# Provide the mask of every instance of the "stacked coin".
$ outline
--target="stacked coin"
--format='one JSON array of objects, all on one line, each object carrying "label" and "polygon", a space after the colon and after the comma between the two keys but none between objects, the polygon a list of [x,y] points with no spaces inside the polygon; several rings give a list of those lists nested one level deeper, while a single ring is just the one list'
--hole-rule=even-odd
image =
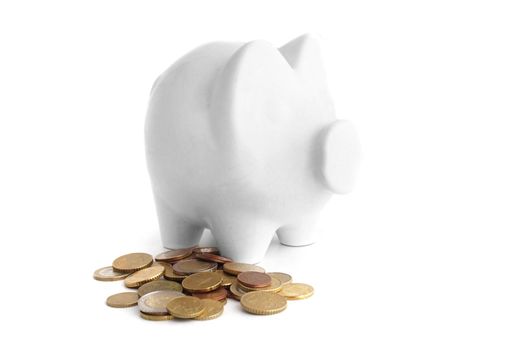
[{"label": "stacked coin", "polygon": [[118,293],[107,298],[107,305],[113,307],[129,307],[138,305],[140,317],[147,320],[171,320],[176,318],[185,319],[208,320],[219,317],[222,313],[227,297],[240,301],[242,307],[246,312],[259,315],[269,315],[283,311],[287,305],[287,301],[307,298],[313,294],[313,287],[302,283],[292,283],[292,277],[288,274],[280,272],[266,272],[261,266],[236,262],[222,256],[216,247],[193,247],[183,249],[170,250],[156,255],[155,259],[148,253],[132,253],[121,256],[114,260],[113,265],[96,270],[93,277],[101,281],[124,280],[124,285],[129,288],[138,288],[136,292]]},{"label": "stacked coin", "polygon": [[167,307],[170,302],[175,299],[179,298],[184,297],[184,294],[178,291],[174,290],[156,290],[148,293],[144,295],[138,300],[138,304],[140,312],[141,317],[148,320],[164,320],[173,319],[173,318],[168,311]]}]

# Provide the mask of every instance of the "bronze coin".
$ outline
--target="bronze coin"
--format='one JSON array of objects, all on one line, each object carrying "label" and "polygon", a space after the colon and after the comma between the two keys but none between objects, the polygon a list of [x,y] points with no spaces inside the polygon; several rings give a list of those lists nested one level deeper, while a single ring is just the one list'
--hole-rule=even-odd
[{"label": "bronze coin", "polygon": [[219,255],[220,253],[218,248],[216,247],[197,247],[193,249],[193,252],[196,254],[207,253]]},{"label": "bronze coin", "polygon": [[205,261],[214,262],[222,264],[230,262],[232,262],[232,260],[228,258],[219,255],[208,253],[196,253],[195,255],[197,259],[203,260]]},{"label": "bronze coin", "polygon": [[246,293],[252,291],[264,291],[277,293],[278,292],[283,288],[282,283],[277,278],[273,277],[271,278],[272,282],[269,286],[260,288],[256,288],[248,287],[238,282],[236,284],[238,290]]},{"label": "bronze coin", "polygon": [[166,251],[155,256],[155,260],[170,263],[183,259],[191,255],[192,254],[192,250],[191,248],[187,248],[185,249],[179,249]]},{"label": "bronze coin", "polygon": [[270,286],[271,282],[272,282],[271,278],[268,274],[259,272],[250,271],[246,271],[241,273],[237,275],[237,280],[243,285],[253,288],[262,288]]},{"label": "bronze coin", "polygon": [[183,275],[189,275],[194,273],[201,272],[215,271],[217,267],[217,263],[207,262],[195,259],[185,259],[187,260],[182,260],[173,265],[173,268],[176,274]]},{"label": "bronze coin", "polygon": [[225,288],[221,287],[213,291],[204,293],[194,293],[191,295],[200,299],[211,299],[219,301],[226,299],[227,295],[227,292]]},{"label": "bronze coin", "polygon": [[187,275],[177,275],[173,269],[173,265],[169,263],[161,262],[154,262],[153,265],[155,265],[164,266],[165,270],[164,271],[164,276],[163,276],[165,280],[175,281],[179,282],[183,280],[186,276]]}]

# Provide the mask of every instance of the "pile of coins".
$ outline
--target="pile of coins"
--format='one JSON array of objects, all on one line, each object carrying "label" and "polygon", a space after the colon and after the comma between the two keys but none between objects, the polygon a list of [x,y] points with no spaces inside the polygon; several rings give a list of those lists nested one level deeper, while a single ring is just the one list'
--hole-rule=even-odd
[{"label": "pile of coins", "polygon": [[221,316],[228,297],[239,301],[244,311],[258,315],[268,315],[278,313],[286,309],[287,301],[308,298],[313,294],[313,287],[303,283],[293,283],[290,275],[280,272],[267,273],[261,266],[236,262],[222,256],[216,247],[192,247],[192,248],[172,250],[161,253],[153,257],[146,253],[132,253],[121,256],[114,260],[112,265],[95,270],[93,278],[100,281],[109,281],[124,280],[124,286],[137,290],[115,294],[107,298],[106,302],[108,306],[120,308],[138,306],[140,316],[144,319],[157,321],[161,320],[184,319],[209,320]]}]

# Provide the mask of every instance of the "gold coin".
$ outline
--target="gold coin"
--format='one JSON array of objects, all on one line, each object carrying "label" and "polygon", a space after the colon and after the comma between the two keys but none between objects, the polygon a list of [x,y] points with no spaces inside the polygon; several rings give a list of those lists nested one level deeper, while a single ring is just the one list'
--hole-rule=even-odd
[{"label": "gold coin", "polygon": [[188,275],[200,272],[215,271],[217,268],[217,263],[209,262],[202,261],[197,259],[185,259],[187,260],[182,260],[173,265],[173,268],[176,274],[183,275]]},{"label": "gold coin", "polygon": [[157,261],[168,262],[168,263],[183,259],[191,255],[192,253],[192,248],[189,248],[185,249],[179,249],[166,251],[155,256],[155,260]]},{"label": "gold coin", "polygon": [[276,278],[281,281],[282,285],[288,284],[292,282],[292,276],[288,274],[280,272],[271,272],[266,274]]},{"label": "gold coin", "polygon": [[200,315],[195,318],[197,320],[209,320],[214,319],[220,316],[223,312],[223,304],[222,302],[210,299],[203,299],[202,302],[204,306],[204,312]]},{"label": "gold coin", "polygon": [[130,307],[136,305],[137,305],[138,300],[139,298],[137,293],[135,292],[122,292],[124,293],[120,293],[109,296],[106,301],[106,304],[111,307],[120,308]]},{"label": "gold coin", "polygon": [[287,298],[285,299],[292,300],[304,299],[313,295],[314,291],[313,287],[307,284],[301,283],[289,283],[291,284],[284,285],[281,290],[278,294]]},{"label": "gold coin", "polygon": [[112,266],[108,266],[106,267],[100,268],[95,271],[93,275],[94,279],[101,281],[114,281],[121,280],[125,278],[130,274],[128,273],[123,273],[114,271]]},{"label": "gold coin", "polygon": [[138,292],[137,290],[138,294],[141,298],[144,295],[154,291],[167,290],[174,290],[182,293],[182,287],[180,283],[172,281],[166,280],[156,280],[151,282],[146,283],[139,287]]},{"label": "gold coin", "polygon": [[182,287],[186,290],[190,292],[208,292],[216,289],[220,287],[222,281],[222,277],[217,274],[213,272],[200,272],[191,275],[185,278],[182,282]]},{"label": "gold coin", "polygon": [[211,299],[219,301],[226,299],[228,294],[227,290],[223,287],[220,287],[212,291],[201,293],[202,292],[196,293],[192,293],[191,295],[196,297],[200,299]]},{"label": "gold coin", "polygon": [[124,281],[126,287],[131,288],[137,288],[146,283],[157,279],[161,277],[164,271],[164,267],[157,265],[156,266],[152,266],[138,271],[134,273],[127,277]]},{"label": "gold coin", "polygon": [[225,263],[223,266],[224,271],[232,275],[237,275],[242,272],[251,271],[260,272],[264,273],[265,271],[263,268],[256,265],[251,264],[232,262],[228,262],[230,263]]},{"label": "gold coin", "polygon": [[148,314],[161,315],[168,314],[167,305],[170,301],[176,298],[185,296],[180,292],[172,290],[161,290],[157,291],[151,292],[141,297],[138,301],[138,306],[140,311]]},{"label": "gold coin", "polygon": [[271,281],[271,285],[267,287],[259,288],[250,287],[246,286],[239,282],[238,282],[237,286],[240,290],[245,292],[256,291],[262,291],[278,293],[283,287],[281,281],[278,279],[272,276]]},{"label": "gold coin", "polygon": [[163,315],[153,315],[141,312],[140,311],[140,315],[143,319],[153,321],[158,321],[173,320],[175,317],[169,314]]},{"label": "gold coin", "polygon": [[174,272],[164,276],[165,279],[168,280],[175,281],[180,283],[188,276],[186,275],[179,275]]},{"label": "gold coin", "polygon": [[241,305],[245,311],[253,314],[262,315],[268,315],[278,313],[282,311],[286,308],[287,304],[286,298],[278,294],[261,291],[255,291],[244,294],[241,299]]},{"label": "gold coin", "polygon": [[161,266],[165,267],[165,273],[167,269],[172,268],[172,264],[170,263],[168,263],[160,261],[154,261],[151,266]]},{"label": "gold coin", "polygon": [[167,309],[170,314],[177,318],[184,318],[182,319],[194,318],[200,315],[204,312],[204,305],[201,299],[194,297],[187,296],[183,296],[175,299],[171,301],[167,304]]},{"label": "gold coin", "polygon": [[224,272],[223,270],[218,270],[214,272],[222,278],[221,286],[225,286],[223,287],[230,286],[235,280],[236,282],[236,276],[225,273]]},{"label": "gold coin", "polygon": [[233,298],[237,300],[240,300],[241,298],[246,292],[243,291],[239,289],[239,285],[238,282],[234,281],[230,287],[230,292]]},{"label": "gold coin", "polygon": [[132,253],[121,256],[114,260],[112,266],[114,270],[118,272],[131,273],[147,267],[151,265],[153,261],[153,257],[149,254],[145,253]]}]

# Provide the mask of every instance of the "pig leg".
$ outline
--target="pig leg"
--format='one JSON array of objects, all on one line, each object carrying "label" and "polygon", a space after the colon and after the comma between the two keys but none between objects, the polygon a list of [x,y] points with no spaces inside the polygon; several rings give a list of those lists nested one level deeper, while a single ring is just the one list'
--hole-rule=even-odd
[{"label": "pig leg", "polygon": [[162,242],[164,247],[170,249],[184,248],[197,245],[200,241],[204,228],[204,227],[190,220],[186,217],[173,211],[166,203],[166,202],[157,196],[155,196],[155,200]]},{"label": "pig leg", "polygon": [[276,229],[276,225],[271,223],[254,220],[241,220],[231,221],[222,221],[211,226],[211,232],[215,239],[222,255],[230,258],[237,262],[250,263],[258,263],[263,259],[273,237]]},{"label": "pig leg", "polygon": [[278,237],[281,244],[289,246],[302,246],[309,245],[314,243],[316,239],[316,235],[315,222],[309,221],[304,223],[298,224],[285,225],[279,228],[277,232]]}]

